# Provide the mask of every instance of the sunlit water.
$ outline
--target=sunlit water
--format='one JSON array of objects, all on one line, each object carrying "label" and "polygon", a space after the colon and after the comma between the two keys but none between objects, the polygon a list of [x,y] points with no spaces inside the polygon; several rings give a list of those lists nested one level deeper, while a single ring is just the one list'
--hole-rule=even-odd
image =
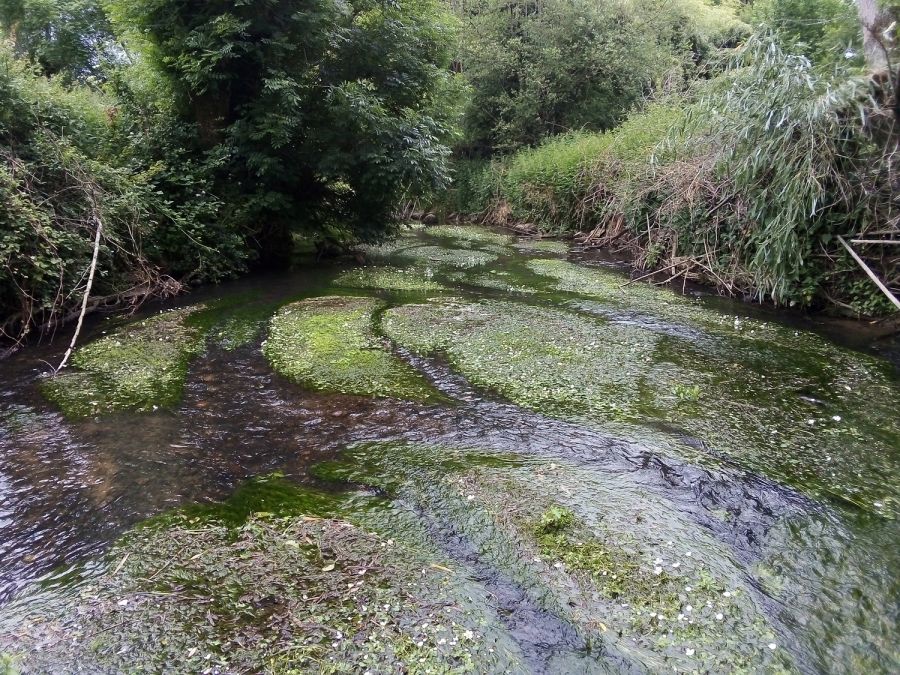
[{"label": "sunlit water", "polygon": [[[800,670],[842,672],[864,668],[896,672],[900,553],[895,501],[872,510],[806,490],[802,479],[793,484],[780,459],[758,460],[775,449],[759,447],[748,465],[717,452],[716,443],[654,419],[642,423],[542,415],[475,388],[441,359],[396,352],[422,371],[455,405],[430,405],[308,392],[274,374],[259,350],[264,333],[252,344],[230,352],[212,344],[192,365],[182,403],[174,410],[68,422],[42,398],[37,387],[38,378],[60,357],[64,341],[28,349],[0,365],[0,602],[20,612],[34,598],[78,589],[66,572],[100,557],[119,535],[143,519],[185,504],[224,499],[247,478],[279,471],[299,482],[312,481],[309,468],[357,442],[401,440],[567,461],[586,468],[596,485],[590,508],[624,511],[642,501],[655,504],[646,528],[680,537],[696,536],[697,555],[704,555],[703,537],[712,536],[754,587]],[[430,276],[452,287],[455,296],[470,298],[510,298],[533,306],[562,308],[657,335],[718,359],[724,343],[701,327],[560,290],[547,278],[533,274],[523,264],[528,258],[551,259],[561,256],[500,248],[497,260],[468,269],[447,267],[430,252],[425,261]],[[462,537],[437,534],[448,554],[466,564],[473,575],[491,589],[535,670],[553,669],[558,653],[580,650],[568,628],[530,604],[516,584],[485,561]],[[181,304],[245,294],[265,304],[334,291],[327,284],[340,270],[324,268],[312,271],[255,278],[196,293]],[[884,426],[878,470],[895,493],[899,450],[895,420],[873,419],[872,428]],[[757,372],[766,373],[767,343],[728,355]],[[722,416],[739,416],[735,429],[757,425],[758,408],[724,405]],[[422,294],[342,289],[342,293],[379,294],[393,304],[421,301]],[[855,446],[863,482],[868,460],[861,449],[878,433],[863,428]],[[719,311],[743,317],[751,311],[744,306],[713,301]],[[109,325],[97,320],[82,339],[100,336]],[[823,328],[793,317],[791,329]],[[612,262],[578,255],[585,265],[608,265]],[[387,259],[402,265],[417,262],[401,256]],[[512,289],[490,288],[498,279]],[[770,381],[774,397],[783,383]],[[517,284],[537,292],[516,293]],[[827,326],[833,340],[841,331]],[[871,346],[857,338],[856,348]],[[894,378],[892,396],[900,395]]]}]

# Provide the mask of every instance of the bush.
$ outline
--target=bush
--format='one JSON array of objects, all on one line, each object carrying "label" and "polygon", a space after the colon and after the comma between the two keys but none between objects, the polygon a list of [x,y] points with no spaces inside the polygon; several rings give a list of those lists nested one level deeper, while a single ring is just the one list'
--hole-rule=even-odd
[{"label": "bush", "polygon": [[[756,36],[733,54],[719,77],[699,84],[689,96],[675,96],[650,104],[617,129],[601,134],[576,134],[559,137],[467,176],[466,191],[490,196],[477,203],[487,221],[531,221],[553,232],[590,231],[593,242],[630,246],[639,265],[714,284],[724,292],[742,294],[779,303],[805,306],[830,304],[868,315],[886,312],[892,307],[864,277],[837,242],[837,235],[863,235],[877,228],[896,228],[896,137],[889,132],[890,116],[876,105],[872,82],[859,78],[821,74],[806,57],[787,54],[772,37]],[[892,285],[900,281],[897,260],[874,248],[862,250],[878,273]]]},{"label": "bush", "polygon": [[126,101],[85,86],[68,88],[61,78],[44,78],[27,63],[16,60],[5,46],[0,52],[0,197],[5,207],[0,212],[0,336],[16,343],[35,327],[51,328],[69,319],[80,306],[99,222],[104,227],[90,307],[139,300],[151,294],[173,292],[181,285],[167,275],[191,276],[198,281],[216,280],[240,269],[244,246],[241,238],[216,226],[217,200],[204,192],[204,172],[195,170],[172,149],[175,141],[163,133],[164,124],[139,115]]}]

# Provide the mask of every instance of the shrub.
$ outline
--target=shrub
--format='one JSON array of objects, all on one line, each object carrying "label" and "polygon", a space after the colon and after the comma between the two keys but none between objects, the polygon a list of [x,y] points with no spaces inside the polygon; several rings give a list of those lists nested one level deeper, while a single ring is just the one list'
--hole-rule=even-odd
[{"label": "shrub", "polygon": [[[477,202],[488,221],[531,221],[550,231],[590,231],[593,242],[629,246],[641,267],[663,269],[676,276],[707,281],[722,290],[785,304],[818,305],[829,303],[860,313],[877,314],[891,309],[874,286],[861,283],[862,274],[837,242],[837,236],[896,229],[896,137],[890,130],[891,117],[876,104],[879,93],[870,80],[817,70],[806,57],[788,54],[773,37],[756,36],[732,54],[718,77],[698,84],[688,96],[673,95],[645,106],[620,127],[602,134],[572,134],[554,138],[538,148],[525,150],[470,177],[466,190],[490,195],[487,203]],[[897,258],[871,247],[862,251],[879,274],[895,286],[900,279]]]}]

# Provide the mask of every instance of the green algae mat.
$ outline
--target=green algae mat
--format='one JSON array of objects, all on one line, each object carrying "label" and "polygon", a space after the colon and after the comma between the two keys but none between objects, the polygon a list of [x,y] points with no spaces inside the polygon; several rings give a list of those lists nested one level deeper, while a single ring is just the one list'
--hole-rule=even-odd
[{"label": "green algae mat", "polygon": [[380,344],[372,330],[373,316],[384,304],[370,298],[329,296],[302,301],[285,306],[273,318],[263,351],[277,372],[297,382],[318,390],[349,394],[392,397],[415,400],[439,399],[437,393],[416,370],[392,354],[384,344]]},{"label": "green algae mat", "polygon": [[[691,297],[627,279],[610,269],[571,261],[563,242],[525,239],[475,226],[449,225],[406,230],[395,242],[359,248],[368,265],[326,268],[279,285],[270,278],[248,289],[110,327],[75,350],[71,368],[36,385],[51,409],[34,396],[0,410],[0,672],[409,673],[639,672],[892,673],[900,669],[897,626],[900,519],[900,379],[886,361],[734,307],[729,314]],[[154,442],[146,466],[177,465],[159,485],[135,475],[136,447]],[[57,463],[65,489],[44,497]]]},{"label": "green algae mat", "polygon": [[124,327],[105,337],[79,348],[73,355],[72,369],[44,382],[44,392],[67,414],[75,417],[126,409],[145,410],[175,405],[180,398],[189,360],[201,350],[200,331],[188,324],[188,318],[202,308],[189,308],[165,313]]}]

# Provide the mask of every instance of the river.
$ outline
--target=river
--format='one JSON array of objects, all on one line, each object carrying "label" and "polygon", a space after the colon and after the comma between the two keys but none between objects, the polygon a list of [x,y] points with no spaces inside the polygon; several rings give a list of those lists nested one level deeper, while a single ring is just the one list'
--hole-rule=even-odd
[{"label": "river", "polygon": [[[129,325],[143,319],[189,317],[165,395],[156,403],[153,381],[122,399],[111,384],[56,394],[44,375],[61,356],[66,340],[28,348],[0,365],[0,667],[29,672],[205,671],[417,672],[415,668],[526,672],[898,672],[900,387],[891,344],[871,345],[829,325],[732,302],[632,283],[616,260],[474,227],[443,226],[408,230],[394,243],[367,249],[369,267],[316,266],[201,289],[166,306],[145,307],[138,316],[90,320],[81,343],[127,345],[117,358],[128,358]],[[300,623],[277,623],[303,614],[307,595],[280,587],[248,604],[267,608],[263,622],[278,627],[277,650],[260,625],[229,624],[212,638],[160,600],[140,605],[150,580],[160,597],[184,592],[184,576],[167,580],[170,571],[224,545],[217,539],[182,561],[178,546],[165,552],[173,562],[131,570],[148,546],[131,528],[184,507],[220,503],[261,483],[318,499],[275,514],[278,526],[299,528],[287,543],[329,535],[303,531],[303,513],[369,530],[421,559],[422,573],[446,574],[437,586],[460,615],[441,624],[461,627],[455,640],[432,632],[442,613],[414,602],[409,615],[432,617],[423,623],[399,620],[385,651],[367,652],[359,646],[376,640],[360,617],[355,641],[344,628],[301,649],[290,642]],[[133,608],[142,623],[161,611],[173,644],[152,635],[140,644],[113,614]],[[264,540],[273,507],[246,514]],[[68,370],[114,378],[84,357]],[[325,555],[321,539],[313,550],[329,573],[345,558]],[[405,574],[402,557],[382,563],[396,575]],[[236,630],[253,634],[254,645],[237,647]],[[271,610],[272,598],[292,598],[289,610]],[[140,355],[125,380],[142,381]],[[88,616],[102,627],[87,629],[75,618]],[[371,615],[372,631],[391,620]],[[387,573],[375,594],[393,583]]]}]

